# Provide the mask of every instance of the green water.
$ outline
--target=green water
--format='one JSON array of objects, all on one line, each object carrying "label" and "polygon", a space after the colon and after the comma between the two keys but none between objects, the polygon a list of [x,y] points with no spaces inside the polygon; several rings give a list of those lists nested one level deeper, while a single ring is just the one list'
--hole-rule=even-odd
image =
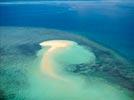
[{"label": "green water", "polygon": [[[33,77],[30,77],[31,86],[30,95],[31,96],[37,99],[44,100],[99,100],[108,100],[106,99],[113,100],[133,100],[128,96],[129,92],[128,91],[118,86],[111,84],[110,84],[103,79],[95,77],[88,77],[81,75],[72,73],[65,70],[67,67],[71,67],[68,65],[74,64],[78,64],[85,63],[94,64],[95,62],[95,55],[90,51],[79,45],[73,45],[70,47],[68,47],[57,51],[54,56],[53,60],[55,60],[55,64],[54,68],[60,72],[58,74],[63,78],[68,80],[67,82],[65,81],[54,79],[48,76],[41,74],[37,67],[35,74],[31,75]],[[45,52],[42,51],[42,55],[46,52],[48,51],[46,50],[43,51]],[[40,54],[39,60],[42,56]]]},{"label": "green water", "polygon": [[[1,43],[0,48],[1,52],[0,75],[0,98],[7,100],[133,100],[133,90],[131,89],[132,85],[131,86],[132,81],[127,79],[133,77],[132,72],[128,70],[131,68],[131,64],[130,64],[123,58],[117,54],[112,51],[97,44],[80,36],[74,35],[73,34],[58,30],[46,29],[27,28],[9,27],[1,27]],[[51,78],[43,73],[42,72],[40,66],[42,55],[50,48],[48,47],[41,48],[39,44],[44,41],[51,40],[56,40],[54,39],[73,41],[75,42],[75,44],[67,48],[62,49],[56,52],[53,56],[53,61],[55,61],[55,67],[58,74],[69,81],[67,82]],[[113,72],[109,74],[109,71],[115,70],[118,69],[121,74],[119,75]],[[125,77],[125,81],[123,78],[121,77]]]}]

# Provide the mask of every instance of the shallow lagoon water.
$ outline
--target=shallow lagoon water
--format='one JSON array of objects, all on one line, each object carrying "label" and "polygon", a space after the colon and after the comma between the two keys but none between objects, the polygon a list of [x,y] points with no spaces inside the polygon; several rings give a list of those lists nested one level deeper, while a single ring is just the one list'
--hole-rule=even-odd
[{"label": "shallow lagoon water", "polygon": [[[88,99],[97,100],[95,99],[104,100],[133,100],[134,86],[133,88],[134,78],[133,67],[131,63],[130,63],[124,58],[117,54],[113,51],[83,37],[70,33],[63,31],[58,30],[41,28],[19,27],[0,27],[0,31],[1,35],[0,39],[1,43],[0,48],[1,57],[0,76],[0,94],[2,99],[9,100],[22,100],[20,99],[29,100],[73,100],[90,100]],[[55,63],[51,67],[56,71],[56,75],[60,76],[67,81],[62,80],[53,78],[49,76],[46,72],[46,70],[41,68],[41,64],[43,57],[51,47],[52,46],[46,46],[42,47],[38,44],[48,40],[50,41],[55,40],[59,41],[60,40],[69,41],[75,44],[63,49],[61,48],[53,54],[51,60]]]}]

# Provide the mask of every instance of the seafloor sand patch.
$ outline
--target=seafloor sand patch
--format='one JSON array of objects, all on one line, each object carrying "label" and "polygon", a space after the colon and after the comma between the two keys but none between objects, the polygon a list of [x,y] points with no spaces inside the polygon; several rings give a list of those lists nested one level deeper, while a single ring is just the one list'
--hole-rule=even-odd
[{"label": "seafloor sand patch", "polygon": [[[41,48],[49,47],[48,50],[47,49],[43,55],[41,62],[41,68],[42,72],[44,72],[49,76],[52,78],[65,81],[66,79],[61,75],[57,75],[59,74],[55,71],[62,71],[63,68],[59,66],[62,66],[57,63],[58,61],[54,59],[60,59],[58,58],[63,59],[61,60],[63,61],[58,63],[71,64],[75,64],[86,63],[91,64],[95,63],[95,55],[91,52],[82,47],[81,47],[75,42],[67,40],[49,40],[51,41],[46,41],[39,44],[43,47]],[[54,56],[60,53],[62,53],[63,56],[57,57]],[[73,56],[68,56],[71,54]]]},{"label": "seafloor sand patch", "polygon": [[54,60],[53,61],[54,57],[53,59],[54,53],[56,53],[58,50],[63,49],[69,47],[71,45],[73,45],[73,42],[69,41],[65,40],[67,41],[63,40],[53,40],[49,41],[46,41],[39,44],[43,47],[47,47],[48,45],[49,49],[43,54],[43,57],[41,63],[41,70],[46,73],[46,74],[52,78],[62,80],[64,80],[64,76],[63,79],[61,75],[60,77],[60,75],[56,74],[56,70],[55,70],[54,66],[56,66]]}]

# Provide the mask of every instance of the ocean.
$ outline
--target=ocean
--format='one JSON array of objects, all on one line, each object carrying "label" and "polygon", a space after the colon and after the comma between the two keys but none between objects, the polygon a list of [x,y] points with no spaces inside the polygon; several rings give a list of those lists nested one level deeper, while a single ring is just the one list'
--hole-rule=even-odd
[{"label": "ocean", "polygon": [[114,50],[122,55],[128,59],[133,61],[134,59],[134,44],[133,42],[134,38],[134,34],[133,30],[134,26],[134,3],[132,2],[96,2],[89,1],[81,2],[62,2],[58,1],[56,2],[32,3],[26,4],[28,3],[12,4],[0,4],[0,26],[10,26],[37,27],[41,27],[57,29],[61,30],[70,31],[95,41],[104,45]]},{"label": "ocean", "polygon": [[117,1],[50,1],[16,1],[0,2],[0,100],[90,100],[108,100],[133,100],[134,96],[134,33],[133,29],[134,25],[134,3],[129,1],[125,2],[119,0]]}]

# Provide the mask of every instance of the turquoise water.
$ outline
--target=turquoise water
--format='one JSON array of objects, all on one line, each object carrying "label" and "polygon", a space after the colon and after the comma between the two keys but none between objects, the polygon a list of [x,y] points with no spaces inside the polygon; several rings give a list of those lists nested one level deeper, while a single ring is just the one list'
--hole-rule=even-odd
[{"label": "turquoise water", "polygon": [[[64,2],[66,1],[58,2],[60,1],[48,2],[31,2],[32,0],[25,1],[25,0],[20,1],[12,0],[1,0],[0,3],[0,100],[133,100],[134,96],[134,41],[133,43],[134,37],[133,31],[134,21],[134,2],[131,0],[120,0],[116,1],[112,0],[108,1],[100,0],[91,1]],[[40,43],[50,41],[52,42],[52,40],[57,40],[58,42],[61,40],[71,43],[71,45],[63,48],[53,49],[52,50],[52,46],[56,46],[54,41],[50,46],[41,46]]]},{"label": "turquoise water", "polygon": [[63,1],[47,2],[41,2],[34,0],[35,2],[32,2],[33,0],[22,0],[18,2],[14,2],[17,0],[0,0],[0,26],[10,26],[31,27],[41,27],[57,29],[61,30],[70,31],[88,38],[98,42],[101,44],[105,45],[107,47],[112,49],[133,62],[134,62],[134,43],[132,42],[134,39],[134,34],[133,30],[134,22],[133,17],[134,19],[134,4],[133,0],[124,0],[126,1],[118,0],[102,0],[82,1],[70,2],[72,1],[67,2]]},{"label": "turquoise water", "polygon": [[[0,95],[1,99],[10,100],[70,100],[88,100],[90,99],[95,100],[99,99],[100,100],[133,100],[134,89],[133,84],[134,80],[133,65],[128,61],[113,51],[84,37],[66,31],[44,28],[17,27],[0,27],[0,35],[1,35],[0,39],[1,43],[0,47],[1,55],[0,60],[1,58],[0,69]],[[49,46],[42,48],[39,43],[49,40],[59,40],[74,41],[75,45],[62,49],[54,53],[53,58],[54,65],[52,67],[56,69],[58,73],[56,73],[64,79],[70,80],[68,82],[52,78],[45,74],[47,70],[42,70],[40,65],[43,56],[50,48]]]}]

